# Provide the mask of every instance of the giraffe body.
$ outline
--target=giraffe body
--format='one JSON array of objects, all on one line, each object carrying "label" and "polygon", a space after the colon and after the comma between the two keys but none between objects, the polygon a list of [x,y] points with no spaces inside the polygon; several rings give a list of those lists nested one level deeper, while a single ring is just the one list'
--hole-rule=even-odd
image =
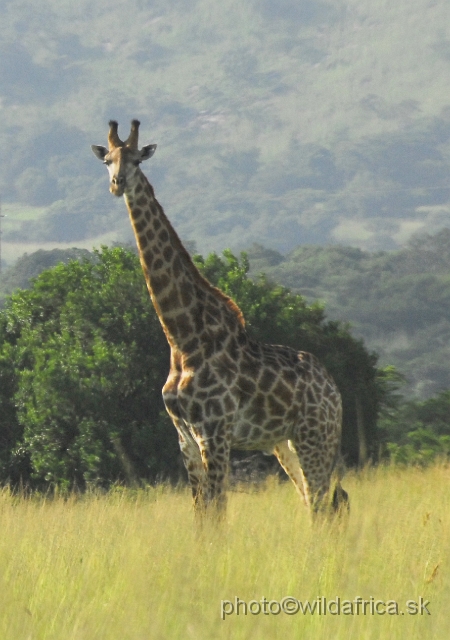
[{"label": "giraffe body", "polygon": [[[129,138],[123,143],[118,136],[116,122],[111,121],[108,148],[92,146],[94,153],[108,165],[111,193],[124,196],[136,237],[141,263],[151,298],[171,348],[170,373],[162,391],[165,406],[178,432],[180,446],[192,490],[195,506],[200,512],[212,503],[219,509],[225,506],[225,490],[231,449],[260,450],[275,454],[309,508],[317,511],[329,491],[331,476],[340,450],[342,411],[340,394],[332,378],[313,355],[282,346],[258,343],[248,335],[241,311],[233,301],[212,285],[199,273],[155,197],[153,189],[139,167],[140,162],[153,155],[156,144],[137,149],[139,121],[133,121]],[[347,496],[339,485],[331,501],[336,509]]]}]

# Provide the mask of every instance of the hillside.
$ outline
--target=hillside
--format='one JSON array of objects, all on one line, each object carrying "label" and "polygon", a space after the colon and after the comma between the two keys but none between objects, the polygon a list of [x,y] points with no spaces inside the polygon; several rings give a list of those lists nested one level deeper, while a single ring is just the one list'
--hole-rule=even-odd
[{"label": "hillside", "polygon": [[[256,279],[262,273],[273,282],[281,284],[304,296],[310,303],[317,300],[323,302],[327,318],[350,323],[352,334],[363,339],[367,347],[380,355],[380,366],[394,364],[406,377],[405,393],[418,399],[425,399],[450,387],[450,229],[445,229],[434,235],[425,234],[415,236],[401,250],[371,252],[343,245],[301,245],[285,255],[254,243],[246,252],[250,263],[250,275]],[[4,272],[0,287],[0,309],[4,297],[17,288],[27,288],[31,279],[47,268],[61,262],[92,257],[86,250],[73,248],[69,250],[40,251],[24,256]]]},{"label": "hillside", "polygon": [[402,0],[392,4],[381,0],[281,0],[215,1],[145,0],[70,3],[53,0],[4,2],[0,38],[0,192],[3,204],[3,257],[10,263],[23,252],[43,247],[90,246],[131,237],[123,205],[108,194],[106,173],[89,151],[89,144],[106,142],[107,121],[114,116],[125,134],[132,116],[142,120],[142,143],[158,142],[158,151],[146,169],[165,208],[183,238],[194,241],[202,254],[229,246],[235,250],[257,242],[285,253],[300,244],[340,243],[370,250],[397,248],[416,230],[436,231],[450,223],[450,98],[447,89],[450,67],[450,5],[442,1]]},{"label": "hillside", "polygon": [[435,235],[417,235],[401,250],[386,252],[369,252],[356,248],[337,245],[324,247],[314,246],[300,246],[285,256],[255,244],[248,252],[253,275],[263,272],[273,281],[281,283],[310,300],[323,300],[328,317],[351,323],[353,333],[363,338],[367,346],[379,353],[381,365],[394,364],[407,378],[407,392],[418,398],[425,398],[439,391],[450,388],[450,229],[446,229]]},{"label": "hillside", "polygon": [[84,258],[92,257],[91,253],[83,249],[72,248],[67,250],[52,249],[51,251],[39,250],[29,255],[25,254],[20,258],[16,262],[13,266],[5,270],[0,281],[0,308],[4,298],[17,289],[27,289],[30,285],[30,281],[37,276],[44,270],[52,267],[60,263],[66,263],[75,259],[80,260]]}]

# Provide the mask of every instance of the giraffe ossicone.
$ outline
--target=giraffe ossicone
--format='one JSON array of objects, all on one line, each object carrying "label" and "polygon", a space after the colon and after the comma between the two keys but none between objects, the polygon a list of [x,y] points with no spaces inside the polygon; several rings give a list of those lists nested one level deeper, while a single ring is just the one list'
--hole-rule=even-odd
[{"label": "giraffe ossicone", "polygon": [[117,196],[124,196],[139,251],[140,260],[151,299],[171,348],[170,372],[162,393],[166,408],[178,432],[180,447],[189,478],[196,510],[201,513],[211,506],[223,511],[226,501],[226,487],[231,449],[273,451],[311,512],[327,507],[337,510],[347,502],[347,495],[338,482],[330,497],[332,474],[340,454],[342,409],[340,393],[333,379],[313,355],[282,346],[258,343],[248,335],[241,310],[229,297],[209,283],[198,271],[154,195],[154,190],[138,165],[153,155],[157,145],[138,146],[139,121],[133,119],[130,134],[124,143],[119,137],[117,121],[109,121],[108,148],[92,145],[93,153],[106,164],[110,178],[110,191]]}]

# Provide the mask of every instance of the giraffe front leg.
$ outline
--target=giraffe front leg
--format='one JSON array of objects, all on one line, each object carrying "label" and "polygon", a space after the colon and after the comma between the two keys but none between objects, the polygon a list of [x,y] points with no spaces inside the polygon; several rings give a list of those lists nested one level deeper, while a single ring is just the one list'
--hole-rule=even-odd
[{"label": "giraffe front leg", "polygon": [[202,429],[203,434],[212,431],[212,435],[208,436],[202,435],[198,437],[198,442],[205,475],[205,491],[203,497],[206,509],[211,510],[220,518],[224,515],[226,507],[226,486],[228,478],[229,462],[230,451],[229,440],[226,435],[210,429]]},{"label": "giraffe front leg", "polygon": [[192,494],[194,509],[197,514],[205,511],[205,501],[204,497],[206,492],[206,476],[199,448],[197,444],[192,437],[185,429],[181,429],[177,427],[180,449],[185,467],[187,472]]},{"label": "giraffe front leg", "polygon": [[199,514],[205,510],[206,476],[199,447],[180,414],[177,397],[173,391],[174,383],[169,375],[169,379],[163,389],[163,397],[167,411],[178,433],[178,439],[184,465],[186,469],[193,498],[194,511]]}]

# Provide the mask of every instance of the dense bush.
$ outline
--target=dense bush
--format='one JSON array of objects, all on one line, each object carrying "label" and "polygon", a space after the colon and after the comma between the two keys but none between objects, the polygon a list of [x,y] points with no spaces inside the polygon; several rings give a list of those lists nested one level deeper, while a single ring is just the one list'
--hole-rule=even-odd
[{"label": "dense bush", "polygon": [[[169,350],[147,292],[137,256],[124,248],[102,249],[89,258],[62,264],[41,273],[29,290],[19,290],[10,297],[0,317],[0,448],[0,479],[40,486],[56,485],[85,487],[90,484],[106,486],[113,482],[155,481],[159,478],[179,478],[181,470],[176,433],[164,411],[161,392],[169,367]],[[344,404],[343,454],[349,464],[357,463],[361,455],[375,455],[378,447],[376,420],[380,404],[387,393],[376,368],[376,358],[339,323],[326,321],[323,308],[317,304],[308,306],[303,298],[262,278],[255,282],[248,277],[248,262],[244,254],[240,260],[229,251],[222,258],[212,253],[206,260],[196,257],[197,265],[209,279],[233,297],[243,309],[251,335],[263,341],[284,344],[315,353],[325,364],[335,378],[342,392]]]},{"label": "dense bush", "polygon": [[149,300],[138,259],[135,255],[122,249],[104,249],[89,260],[71,262],[43,272],[29,290],[16,292],[10,299],[2,316],[2,344],[0,367],[9,367],[9,387],[2,387],[0,420],[3,433],[10,434],[2,452],[2,477],[17,482],[19,478],[39,486],[54,483],[84,487],[88,483],[106,484],[118,480],[133,481],[141,477],[151,481],[159,476],[177,476],[178,447],[174,431],[163,410],[161,392],[168,368],[168,348]]},{"label": "dense bush", "polygon": [[409,401],[399,405],[393,412],[382,417],[380,421],[380,430],[381,440],[384,444],[384,452],[394,463],[426,465],[437,458],[448,458],[450,454],[450,391],[445,391],[425,401]]}]

